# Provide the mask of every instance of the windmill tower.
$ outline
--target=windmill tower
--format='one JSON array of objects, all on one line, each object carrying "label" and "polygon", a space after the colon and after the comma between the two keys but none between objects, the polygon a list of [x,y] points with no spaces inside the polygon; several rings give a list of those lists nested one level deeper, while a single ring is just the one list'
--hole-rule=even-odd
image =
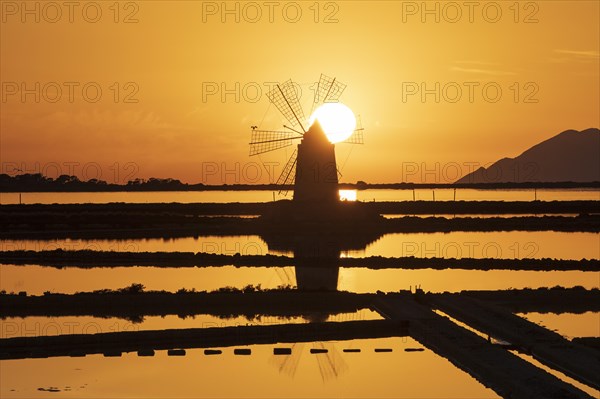
[{"label": "windmill tower", "polygon": [[[253,127],[250,145],[250,157],[290,146],[297,140],[301,141],[286,164],[276,184],[280,186],[288,186],[294,184],[294,201],[305,203],[331,203],[339,200],[338,187],[338,171],[335,156],[335,145],[330,142],[317,120],[308,130],[304,129],[307,123],[293,81],[289,80],[282,84],[279,84],[266,95],[292,126],[284,125],[285,131],[267,130],[259,130]],[[317,107],[328,102],[338,102],[346,86],[334,78],[321,75],[315,91],[311,112]],[[353,144],[363,144],[363,128],[358,126],[352,135],[343,142]],[[287,193],[287,189],[281,189],[279,193]]]},{"label": "windmill tower", "polygon": [[329,141],[318,121],[315,122],[304,135],[297,149],[294,196],[295,201],[331,202],[339,200],[338,187],[338,173],[336,164],[334,144]]}]

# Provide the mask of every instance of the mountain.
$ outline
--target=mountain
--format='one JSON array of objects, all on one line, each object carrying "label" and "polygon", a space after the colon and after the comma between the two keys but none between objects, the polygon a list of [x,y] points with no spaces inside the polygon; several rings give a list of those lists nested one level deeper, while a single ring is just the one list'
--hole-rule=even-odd
[{"label": "mountain", "polygon": [[504,158],[496,162],[487,168],[482,167],[460,179],[455,183],[534,182],[600,182],[600,130],[595,127],[581,131],[567,130],[530,148],[515,158]]}]

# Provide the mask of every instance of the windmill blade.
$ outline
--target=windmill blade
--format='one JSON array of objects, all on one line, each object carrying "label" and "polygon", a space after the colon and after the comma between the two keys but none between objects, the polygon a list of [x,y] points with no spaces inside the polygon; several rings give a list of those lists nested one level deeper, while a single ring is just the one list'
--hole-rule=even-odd
[{"label": "windmill blade", "polygon": [[[297,153],[297,149],[296,149],[286,164],[276,184],[279,186],[286,185],[292,185],[295,180],[296,169]],[[279,194],[287,195],[288,189],[286,188],[280,188]]]},{"label": "windmill blade", "polygon": [[316,88],[314,97],[313,106],[313,110],[322,104],[328,102],[338,102],[341,95],[346,88],[346,84],[343,83],[334,78],[321,74],[319,81]]},{"label": "windmill blade", "polygon": [[300,359],[303,353],[304,343],[293,343],[292,346],[292,354],[285,356],[280,356],[272,355],[270,361],[270,362],[276,366],[280,373],[283,373],[293,378],[296,373]]},{"label": "windmill blade", "polygon": [[363,131],[365,130],[362,128],[358,129],[356,129],[349,138],[341,142],[344,142],[342,143],[355,144],[364,144]]},{"label": "windmill blade", "polygon": [[284,285],[291,286],[295,286],[297,285],[295,275],[294,268],[289,266],[288,267],[278,268],[276,268],[276,272],[280,280],[283,284]]},{"label": "windmill blade", "polygon": [[294,126],[299,126],[303,132],[306,132],[302,123],[305,119],[304,114],[299,102],[296,90],[292,81],[288,80],[282,84],[277,86],[272,90],[267,93],[267,97],[269,98],[270,102],[274,104],[284,117]]},{"label": "windmill blade", "polygon": [[250,156],[261,154],[285,147],[291,145],[293,140],[302,138],[302,136],[294,132],[282,131],[260,130],[253,129],[251,134],[250,151]]},{"label": "windmill blade", "polygon": [[343,141],[343,143],[354,144],[364,144],[363,133],[364,129],[362,127],[362,123],[360,115],[358,115],[356,119],[357,119],[356,128],[352,134],[349,138]]},{"label": "windmill blade", "polygon": [[325,343],[323,342],[318,342],[312,345],[321,349],[327,349],[327,353],[316,355],[320,373],[324,382],[326,382],[337,377],[348,369],[348,365],[346,363],[337,351],[334,344],[330,342]]},{"label": "windmill blade", "polygon": [[334,343],[329,343],[330,349],[327,354],[327,360],[336,379],[341,374],[348,370],[348,365],[341,356]]}]

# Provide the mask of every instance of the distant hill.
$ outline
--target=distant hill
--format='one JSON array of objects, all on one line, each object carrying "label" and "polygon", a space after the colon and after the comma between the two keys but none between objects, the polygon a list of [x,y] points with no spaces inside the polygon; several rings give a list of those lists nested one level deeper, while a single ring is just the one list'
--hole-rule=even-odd
[{"label": "distant hill", "polygon": [[460,179],[455,183],[514,183],[537,182],[600,182],[600,130],[595,127],[581,131],[567,130],[530,148],[515,158],[504,158],[496,162],[487,168],[482,167]]}]

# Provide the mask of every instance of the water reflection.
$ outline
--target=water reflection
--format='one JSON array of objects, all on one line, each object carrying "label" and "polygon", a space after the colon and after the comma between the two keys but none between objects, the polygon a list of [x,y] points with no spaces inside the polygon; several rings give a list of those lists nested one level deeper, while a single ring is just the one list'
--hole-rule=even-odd
[{"label": "water reflection", "polygon": [[[304,355],[304,363],[313,361],[317,363],[322,382],[328,382],[341,376],[349,371],[349,367],[342,353],[342,349],[337,347],[343,345],[333,342],[315,342],[308,344],[302,342],[291,344],[291,354],[287,356],[272,355],[269,361],[279,372],[291,378],[295,377],[298,370],[301,357]],[[312,358],[308,358],[310,352]]]},{"label": "water reflection", "polygon": [[469,232],[457,232],[446,233],[442,232],[430,233],[418,233],[406,234],[398,233],[385,235],[369,246],[365,252],[366,256],[407,257],[405,256],[424,257],[455,258],[490,258],[513,259],[531,258],[574,259],[600,259],[600,253],[599,238],[597,233],[561,232],[546,231],[532,232],[521,231]]},{"label": "water reflection", "polygon": [[532,312],[519,314],[521,316],[535,323],[557,332],[570,340],[575,337],[600,337],[600,312],[595,312],[589,311],[582,313],[559,313],[561,314]]},{"label": "water reflection", "polygon": [[83,250],[129,252],[202,252],[218,254],[231,255],[238,253],[245,255],[262,255],[268,253],[268,248],[265,242],[257,235],[248,235],[244,236],[209,236],[174,238],[163,239],[159,238],[145,239],[63,239],[41,240],[0,240],[0,251],[24,250],[43,251],[59,249],[68,250]]},{"label": "water reflection", "polygon": [[225,287],[242,288],[248,285],[260,286],[265,289],[273,289],[279,286],[289,284],[295,287],[295,276],[292,268],[237,268],[232,266],[200,268],[178,268],[132,267],[98,268],[89,269],[69,268],[58,269],[31,265],[22,266],[0,265],[0,289],[9,292],[17,292],[24,291],[33,295],[42,295],[45,291],[71,294],[77,292],[84,292],[105,289],[118,289],[129,286],[134,283],[141,283],[149,290],[165,290],[171,292],[175,292],[181,288],[212,291]]},{"label": "water reflection", "polygon": [[[397,233],[371,237],[367,240],[349,247],[341,248],[341,256],[365,257],[372,256],[400,257],[404,256],[476,258],[491,257],[507,259],[518,258],[591,259],[600,259],[600,248],[598,244],[598,234],[590,232],[517,231],[505,232],[464,232],[457,231],[446,233]],[[208,236],[167,239],[130,239],[124,240],[78,239],[28,240],[0,240],[0,251],[31,250],[36,251],[60,249],[67,250],[80,250],[144,252],[203,252],[230,255],[238,253],[245,255],[263,255],[268,253],[293,256],[293,248],[283,245],[277,245],[278,236],[270,239],[270,246],[266,243],[264,238],[256,235],[244,236]],[[326,235],[323,240],[330,240]]]},{"label": "water reflection", "polygon": [[[562,213],[558,214],[554,213],[543,213],[535,214],[531,213],[513,214],[508,213],[502,214],[463,214],[465,213],[457,214],[446,214],[443,213],[439,214],[419,214],[409,215],[412,217],[424,218],[435,217],[441,217],[449,219],[456,218],[503,218],[526,217],[547,217],[551,216],[570,217],[576,217],[580,214],[574,213]],[[402,218],[408,216],[405,214],[382,214],[382,216],[388,219],[395,219]]]},{"label": "water reflection", "polygon": [[203,252],[227,254],[256,254],[277,253],[295,257],[296,267],[237,268],[232,266],[192,268],[121,267],[84,269],[70,268],[57,269],[32,265],[22,266],[0,265],[0,289],[9,292],[27,291],[38,296],[46,291],[69,293],[102,289],[119,289],[139,282],[151,290],[176,291],[181,288],[201,290],[216,290],[226,286],[242,288],[250,284],[267,289],[284,285],[305,289],[345,290],[358,293],[406,289],[420,284],[426,290],[455,292],[464,289],[496,289],[549,287],[559,285],[569,287],[580,285],[587,288],[595,288],[598,284],[598,273],[582,271],[554,271],[550,272],[497,270],[422,270],[343,268],[345,256],[430,257],[518,258],[599,259],[598,234],[592,233],[530,232],[477,232],[388,234],[382,237],[365,233],[349,234],[327,234],[323,233],[286,235],[275,233],[263,236],[216,236],[193,238],[133,240],[122,241],[118,240],[3,240],[0,244],[5,250],[25,249],[36,250],[59,248],[128,251]]},{"label": "water reflection", "polygon": [[[447,189],[383,189],[353,190],[357,200],[365,202],[374,201],[408,201],[417,200],[430,201],[434,199],[438,201],[464,200],[481,201],[485,200],[512,201],[531,201],[536,198],[541,201],[592,200],[600,200],[600,189],[538,189],[537,193],[532,189],[457,189],[455,193],[453,188]],[[21,193],[21,201],[25,204],[33,204],[104,203],[117,202],[134,203],[170,203],[174,202],[183,203],[220,202],[222,203],[235,202],[245,203],[273,201],[273,192],[265,190],[243,191],[222,191],[209,191],[138,192],[96,192],[92,193],[72,192]],[[18,204],[20,199],[18,193],[2,193],[0,204]],[[283,196],[276,195],[277,200]]]},{"label": "water reflection", "polygon": [[[149,290],[163,290],[176,293],[180,288],[212,291],[226,286],[241,289],[248,285],[260,286],[264,289],[273,289],[283,285],[297,287],[294,267],[277,268],[273,267],[236,267],[232,266],[200,268],[125,267],[84,269],[67,267],[60,269],[30,265],[22,266],[0,265],[0,289],[9,292],[25,291],[33,295],[42,295],[45,291],[68,294],[105,289],[118,289],[129,286],[134,283],[141,283]],[[513,288],[537,288],[559,286],[568,287],[581,286],[589,289],[598,288],[599,272],[571,271],[528,271],[494,270],[485,271],[453,269],[439,270],[425,269],[419,270],[348,268],[341,267],[338,273],[338,289],[355,293],[394,292],[421,285],[424,290],[435,292],[458,292],[462,290],[501,290]],[[328,272],[324,271],[324,280],[329,281]],[[317,269],[316,276],[321,275]]]},{"label": "water reflection", "polygon": [[[118,358],[106,358],[98,355],[81,358],[60,357],[45,359],[12,360],[0,362],[0,397],[25,397],[48,396],[47,392],[38,391],[38,388],[56,387],[53,397],[75,396],[81,398],[116,397],[206,397],[217,398],[246,397],[250,391],[256,397],[366,397],[395,398],[399,397],[424,398],[498,398],[496,394],[456,367],[449,361],[428,350],[421,352],[404,352],[406,348],[421,347],[419,343],[408,337],[398,338],[367,339],[338,342],[325,342],[324,346],[335,344],[341,361],[345,363],[344,372],[324,381],[321,370],[323,354],[311,354],[310,350],[320,344],[305,344],[295,361],[293,378],[278,366],[282,360],[273,361],[273,345],[253,345],[248,347],[253,353],[249,356],[234,356],[232,348],[224,348],[222,355],[205,357],[202,350],[188,350],[185,357],[169,357],[166,351],[157,351],[154,357],[139,357],[133,352]],[[392,353],[376,353],[374,349],[384,347],[393,349]],[[359,353],[343,352],[346,348],[361,349]],[[434,375],[436,384],[429,383]],[[398,376],[402,376],[402,383],[398,384]]]},{"label": "water reflection", "polygon": [[317,229],[309,233],[299,232],[293,235],[279,234],[275,232],[261,235],[270,249],[277,251],[291,251],[294,255],[296,283],[298,290],[337,290],[341,253],[343,252],[360,250],[379,238],[378,234],[366,232],[343,232],[336,229],[332,232],[325,232]]},{"label": "water reflection", "polygon": [[455,190],[449,187],[448,189],[429,189],[401,190],[383,189],[361,190],[357,191],[357,200],[362,201],[410,201],[414,200],[421,201],[511,201],[531,201],[535,199],[542,201],[591,200],[600,200],[600,191],[596,189],[536,189],[486,189],[470,189],[464,188]]},{"label": "water reflection", "polygon": [[[593,288],[597,281],[597,273],[575,272],[539,272],[436,270],[389,270],[343,269],[343,255],[368,252],[393,256],[479,257],[514,258],[541,255],[519,252],[531,249],[530,235],[521,236],[516,233],[492,233],[486,236],[479,233],[457,233],[449,238],[444,234],[411,235],[401,234],[383,237],[363,231],[346,232],[339,230],[322,232],[317,225],[311,233],[280,234],[276,232],[255,236],[238,237],[224,245],[214,245],[224,237],[172,240],[138,240],[151,248],[184,244],[181,250],[233,254],[277,252],[293,254],[295,261],[294,268],[236,268],[232,267],[165,269],[146,267],[80,270],[70,268],[59,270],[34,266],[0,266],[0,287],[12,291],[23,290],[38,294],[48,289],[63,292],[122,287],[140,281],[150,289],[176,290],[180,288],[217,289],[226,286],[242,287],[248,284],[271,288],[284,283],[302,290],[347,290],[356,292],[395,291],[418,285],[430,291],[517,288],[524,286],[580,285]],[[135,385],[135,395],[169,396],[176,385],[178,395],[201,393],[211,396],[241,396],[250,392],[264,396],[284,396],[290,393],[297,395],[397,396],[399,391],[388,392],[387,388],[401,375],[415,380],[401,385],[402,394],[414,397],[490,397],[494,395],[448,362],[427,351],[411,355],[400,350],[421,345],[408,338],[391,338],[384,340],[360,340],[349,342],[313,342],[309,344],[291,344],[290,356],[275,356],[271,346],[249,345],[252,355],[245,357],[232,355],[232,348],[224,349],[221,356],[207,357],[192,349],[181,359],[164,356],[164,351],[152,359],[144,359],[128,354],[119,359],[100,359],[96,356],[76,360],[86,368],[86,375],[102,376],[101,381],[83,382],[64,369],[72,366],[71,359],[19,360],[0,363],[2,397],[15,395],[32,396],[36,387],[66,393],[77,390],[77,396],[105,396],[109,393],[131,394],[131,384]],[[597,253],[587,240],[598,236],[585,233],[581,236],[565,234],[575,243],[565,252],[557,252],[555,244],[547,253],[569,257],[597,257]],[[59,321],[48,318],[27,319],[21,333],[27,334],[42,324],[46,326]],[[151,329],[172,328],[180,320],[153,320],[135,326]],[[332,320],[328,313],[312,313],[295,319],[291,323]],[[201,319],[185,320],[177,328],[188,328],[196,323],[206,323]],[[481,254],[452,252],[463,247],[471,250],[481,247]],[[505,252],[488,253],[483,248],[504,248]],[[15,320],[7,320],[2,323],[3,333]],[[119,241],[100,241],[102,245],[123,244]],[[376,353],[376,347],[385,347],[392,352]],[[25,370],[33,377],[28,381],[21,377]],[[111,329],[113,324],[100,324],[101,328]],[[200,373],[204,386],[196,385]],[[143,380],[136,380],[138,372],[145,375]],[[434,372],[436,384],[428,384]],[[362,350],[358,352],[343,352],[349,348]],[[235,384],[231,384],[231,374],[236,376]],[[46,379],[48,368],[53,379]],[[135,373],[124,372],[135,368]],[[75,321],[66,321],[70,327]],[[482,244],[483,237],[490,239]]]},{"label": "water reflection", "polygon": [[[241,316],[226,317],[208,314],[198,314],[189,316],[172,315],[154,316],[143,315],[140,320],[132,321],[124,318],[114,317],[70,316],[49,317],[45,316],[10,317],[0,320],[0,339],[19,337],[48,336],[53,336],[65,334],[93,334],[115,332],[140,331],[173,329],[228,327],[254,325],[263,326],[281,324],[296,324],[309,322],[306,318],[299,316],[289,316],[259,315],[255,317]],[[379,314],[369,309],[361,309],[355,312],[330,314],[326,317],[326,321],[339,322],[365,320],[378,320],[383,319]]]}]

